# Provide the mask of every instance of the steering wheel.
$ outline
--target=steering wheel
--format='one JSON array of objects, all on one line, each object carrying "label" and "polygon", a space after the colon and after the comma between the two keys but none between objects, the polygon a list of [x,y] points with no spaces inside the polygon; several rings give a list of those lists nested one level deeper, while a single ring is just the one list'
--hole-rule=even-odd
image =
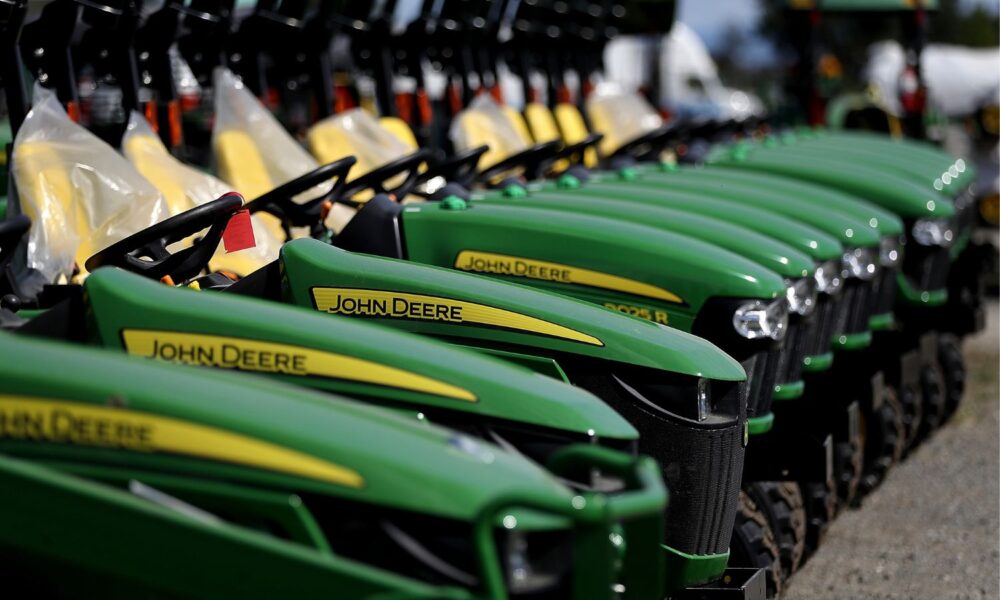
[{"label": "steering wheel", "polygon": [[535,145],[508,157],[479,172],[475,180],[487,184],[498,176],[508,171],[518,168],[523,168],[525,177],[530,180],[536,179],[541,176],[544,165],[556,156],[560,147],[560,141],[550,141]]},{"label": "steering wheel", "polygon": [[[432,151],[425,149],[421,149],[392,161],[374,169],[346,183],[340,197],[342,202],[355,205],[349,199],[361,192],[369,189],[378,194],[387,194],[395,196],[396,200],[401,200],[413,191],[420,179],[420,172],[419,167],[433,157]],[[386,187],[386,181],[406,172],[405,180],[399,185],[391,189]]]},{"label": "steering wheel", "polygon": [[629,141],[614,151],[609,158],[616,158],[629,157],[640,159],[654,152],[658,152],[673,138],[680,134],[680,128],[673,126],[664,126],[651,131]]},{"label": "steering wheel", "polygon": [[582,162],[584,154],[586,151],[594,147],[603,140],[604,134],[594,133],[589,135],[581,141],[563,146],[552,159],[552,162],[565,159],[569,159],[574,163],[578,163]]},{"label": "steering wheel", "polygon": [[480,159],[490,148],[486,145],[482,145],[435,163],[419,175],[417,184],[421,185],[437,177],[443,177],[447,182],[454,183],[469,187],[475,179]]},{"label": "steering wheel", "polygon": [[4,221],[0,222],[0,271],[10,261],[17,246],[22,238],[30,228],[31,222],[30,218],[24,215],[16,215]]},{"label": "steering wheel", "polygon": [[[239,193],[230,192],[215,200],[179,214],[129,236],[97,253],[86,261],[86,268],[91,272],[102,266],[116,266],[158,280],[168,276],[177,281],[185,281],[195,276],[204,269],[215,252],[232,215],[243,208],[243,198]],[[208,227],[208,232],[190,246],[174,253],[166,249],[170,245],[199,232]]]},{"label": "steering wheel", "polygon": [[[312,227],[321,221],[325,203],[329,200],[341,198],[348,173],[358,160],[354,157],[350,156],[319,167],[258,197],[246,204],[246,208],[252,213],[265,211],[281,219],[286,231],[293,227]],[[298,203],[293,200],[295,196],[329,180],[336,180],[329,192],[307,202]]]}]

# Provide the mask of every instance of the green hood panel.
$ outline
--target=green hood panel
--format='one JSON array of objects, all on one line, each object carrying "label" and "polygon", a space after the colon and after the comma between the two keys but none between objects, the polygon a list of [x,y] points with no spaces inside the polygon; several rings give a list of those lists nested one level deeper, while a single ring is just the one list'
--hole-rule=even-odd
[{"label": "green hood panel", "polygon": [[738,255],[690,237],[640,225],[566,212],[472,203],[466,209],[452,210],[444,203],[405,206],[401,217],[410,260],[489,274],[615,307],[620,303],[639,303],[670,312],[669,324],[687,331],[704,302],[712,297],[772,299],[785,293],[782,277]]},{"label": "green hood panel", "polygon": [[[743,379],[742,366],[708,341],[645,320],[635,319],[582,301],[523,286],[428,265],[347,252],[315,240],[303,239],[287,243],[280,251],[286,291],[293,303],[334,313],[359,315],[412,332],[452,338],[471,338],[508,343],[592,357],[673,372],[725,380]],[[423,310],[429,303],[440,310]]]},{"label": "green hood panel", "polygon": [[719,167],[706,167],[705,171],[710,173],[713,179],[756,186],[765,186],[768,190],[781,193],[799,200],[806,200],[817,206],[833,210],[856,219],[874,231],[878,237],[891,236],[896,237],[904,234],[904,225],[902,219],[891,211],[876,204],[845,192],[826,186],[792,178],[721,166]]},{"label": "green hood panel", "polygon": [[[712,168],[684,168],[663,177],[670,179],[665,185],[674,190],[695,194],[701,193],[744,203],[762,210],[772,211],[786,217],[799,220],[837,238],[844,247],[876,247],[879,243],[879,235],[868,222],[846,214],[838,208],[769,187],[768,180],[785,178],[763,175],[756,181],[739,177],[739,173],[732,169]],[[728,177],[727,173],[734,173],[734,177]],[[748,171],[747,175],[756,175]]]},{"label": "green hood panel", "polygon": [[484,200],[510,205],[564,211],[620,220],[678,233],[713,244],[747,258],[787,278],[798,278],[811,275],[815,269],[813,262],[809,256],[771,237],[726,221],[707,216],[643,202],[628,202],[612,197],[611,191],[606,197],[589,197],[577,192],[567,193],[545,192],[522,198]]},{"label": "green hood panel", "polygon": [[430,407],[554,427],[584,435],[591,430],[603,437],[634,439],[637,434],[631,426],[596,397],[558,381],[473,352],[459,350],[442,343],[352,319],[333,318],[307,310],[239,296],[173,288],[115,269],[99,269],[86,280],[85,289],[95,328],[95,342],[108,347],[127,348],[134,354],[181,362],[265,373],[292,383],[411,407],[414,412]]},{"label": "green hood panel", "polygon": [[707,162],[772,173],[815,182],[848,192],[887,208],[903,218],[949,218],[955,213],[951,201],[930,188],[926,188],[907,179],[861,163],[833,157],[804,155],[791,147],[771,148],[742,146],[720,150]]},{"label": "green hood panel", "polygon": [[929,166],[943,171],[953,165],[961,167],[958,178],[951,183],[951,187],[958,189],[976,181],[977,174],[975,166],[962,159],[953,156],[941,149],[927,142],[910,139],[899,140],[880,134],[862,131],[841,131],[823,130],[817,141],[833,146],[863,148],[922,161]]},{"label": "green hood panel", "polygon": [[[617,201],[661,207],[725,221],[770,237],[786,244],[820,262],[842,256],[843,247],[836,238],[814,227],[797,220],[730,199],[709,197],[703,194],[675,190],[663,185],[652,186],[641,184],[646,177],[656,180],[657,174],[643,174],[635,185],[626,184],[614,185],[605,179],[588,183],[573,191],[574,195],[610,198]],[[549,192],[538,193],[539,198],[549,198]]]},{"label": "green hood panel", "polygon": [[[255,377],[165,365],[57,343],[31,340],[4,334],[0,338],[0,408],[47,416],[46,442],[8,441],[2,444],[13,454],[114,464],[132,464],[135,468],[157,470],[157,466],[191,474],[338,496],[469,520],[502,494],[519,493],[552,498],[569,498],[569,492],[532,463],[486,443],[394,415],[387,411]],[[149,427],[140,451],[124,450],[132,443],[111,443],[124,440],[125,427]],[[212,459],[242,447],[226,436],[245,438],[261,445],[250,452],[232,452],[229,460]],[[170,430],[178,423],[217,432],[222,436],[188,431],[182,435]],[[339,470],[349,475],[339,484],[326,475]],[[61,435],[71,436],[74,444],[58,443]],[[59,377],[53,377],[53,365],[59,365]]]}]

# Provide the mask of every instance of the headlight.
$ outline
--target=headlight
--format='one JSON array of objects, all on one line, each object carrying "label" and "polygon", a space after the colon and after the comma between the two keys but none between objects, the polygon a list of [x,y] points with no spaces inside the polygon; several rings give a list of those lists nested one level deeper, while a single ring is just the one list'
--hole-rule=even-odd
[{"label": "headlight", "polygon": [[954,233],[948,220],[944,219],[919,219],[914,224],[911,230],[912,236],[917,243],[923,246],[937,246],[946,248],[950,247],[954,240]]},{"label": "headlight", "polygon": [[804,277],[795,281],[785,280],[786,290],[786,298],[788,302],[789,310],[799,315],[806,316],[811,315],[815,308],[817,297],[817,282],[815,278]]},{"label": "headlight", "polygon": [[748,339],[770,338],[776,340],[782,340],[787,329],[788,317],[788,301],[784,298],[780,298],[768,304],[761,301],[753,301],[740,305],[733,314],[733,326],[739,334]]},{"label": "headlight", "polygon": [[877,271],[877,267],[873,250],[869,248],[854,248],[853,250],[849,250],[842,255],[841,267],[842,275],[845,279],[852,277],[867,281],[873,279]]},{"label": "headlight", "polygon": [[899,263],[902,258],[902,246],[899,239],[895,237],[889,236],[881,239],[880,243],[879,264],[884,267],[892,267]]},{"label": "headlight", "polygon": [[[556,592],[564,583],[572,564],[572,548],[570,544],[571,538],[562,532],[524,532],[517,529],[509,529],[503,549],[508,590],[511,595],[550,593]],[[505,528],[512,524],[508,521],[514,517],[509,515],[503,519]]]},{"label": "headlight", "polygon": [[832,260],[822,263],[817,269],[814,278],[816,281],[818,291],[829,295],[835,295],[840,292],[843,282],[841,275],[841,270],[836,260]]}]

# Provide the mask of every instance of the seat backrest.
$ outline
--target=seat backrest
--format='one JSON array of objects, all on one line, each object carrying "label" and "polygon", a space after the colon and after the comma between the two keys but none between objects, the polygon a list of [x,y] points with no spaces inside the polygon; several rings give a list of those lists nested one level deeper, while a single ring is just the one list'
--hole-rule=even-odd
[{"label": "seat backrest", "polygon": [[[586,123],[581,112],[575,105],[567,103],[558,103],[554,110],[554,116],[566,144],[578,143],[586,139],[589,133]],[[597,168],[599,160],[596,150],[590,149],[584,154],[584,164],[589,168]]]},{"label": "seat backrest", "polygon": [[404,120],[397,117],[381,117],[379,120],[380,125],[392,134],[404,144],[411,151],[415,151],[419,149],[419,144],[410,126]]},{"label": "seat backrest", "polygon": [[218,132],[214,140],[215,156],[220,177],[242,193],[249,200],[260,196],[274,188],[275,184],[271,179],[259,150],[251,137],[242,131],[229,129]]},{"label": "seat backrest", "polygon": [[544,104],[536,102],[532,102],[525,107],[524,116],[530,129],[532,135],[535,141],[541,143],[560,140],[562,139],[557,123],[551,110]]},{"label": "seat backrest", "polygon": [[44,142],[26,142],[16,146],[13,162],[14,172],[22,197],[32,197],[34,201],[21,203],[20,207],[23,213],[31,219],[33,228],[39,228],[40,242],[44,244],[48,253],[75,256],[76,264],[81,265],[98,250],[88,243],[88,236],[80,237],[80,232],[86,233],[86,220],[76,207],[74,187],[61,159],[51,143]]},{"label": "seat backrest", "polygon": [[[208,174],[189,167],[173,157],[152,130],[129,131],[123,140],[123,149],[126,156],[139,172],[163,194],[172,216],[214,199],[230,191],[232,187]],[[227,254],[223,246],[219,247],[209,264],[209,269],[213,271],[226,271],[243,277],[261,268],[277,257],[278,249],[286,237],[278,219],[266,214],[256,214],[252,218],[256,244],[255,248]]]}]

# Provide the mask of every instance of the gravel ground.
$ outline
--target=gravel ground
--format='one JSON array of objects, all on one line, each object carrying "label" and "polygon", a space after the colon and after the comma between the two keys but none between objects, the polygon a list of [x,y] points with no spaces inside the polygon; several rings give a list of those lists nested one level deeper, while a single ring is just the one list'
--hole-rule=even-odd
[{"label": "gravel ground", "polygon": [[920,599],[935,600],[1000,598],[1000,446],[998,366],[1000,359],[1000,312],[994,303],[988,312],[988,327],[981,335],[967,341],[964,349],[969,367],[969,384],[963,404],[953,421],[937,433],[891,473],[884,484],[866,499],[862,508],[844,513],[833,523],[819,552],[791,579],[783,600],[873,600]]}]

